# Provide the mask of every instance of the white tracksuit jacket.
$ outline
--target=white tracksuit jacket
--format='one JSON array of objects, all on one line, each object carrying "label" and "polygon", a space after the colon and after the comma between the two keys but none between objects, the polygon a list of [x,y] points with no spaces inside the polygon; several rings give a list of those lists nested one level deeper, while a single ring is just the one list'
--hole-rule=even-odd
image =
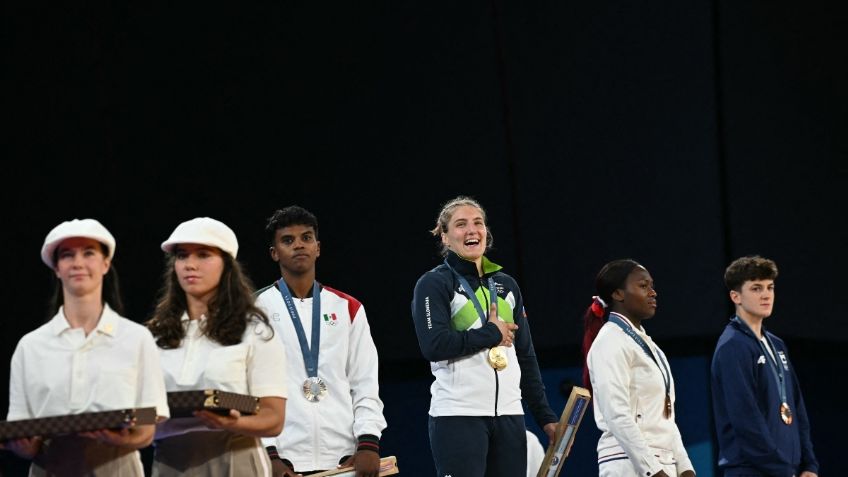
[{"label": "white tracksuit jacket", "polygon": [[[607,461],[628,458],[639,476],[651,476],[663,469],[662,464],[676,461],[678,474],[693,468],[684,446],[673,416],[669,419],[664,418],[665,394],[664,373],[639,345],[616,324],[608,321],[604,324],[590,349],[587,358],[593,392],[593,403],[596,423],[602,434],[597,447],[600,465]],[[642,338],[658,359],[668,363],[664,354],[641,328],[632,328]],[[669,376],[672,407],[675,397],[673,377]],[[625,317],[624,322],[630,324]]]},{"label": "white tracksuit jacket", "polygon": [[[281,458],[288,459],[297,471],[335,469],[341,457],[355,453],[358,436],[368,434],[380,437],[386,423],[383,413],[383,404],[378,394],[378,357],[364,308],[355,298],[325,286],[321,286],[321,325],[318,375],[328,386],[328,395],[318,402],[310,402],[302,394],[302,386],[307,377],[303,356],[294,326],[276,283],[257,292],[256,305],[265,311],[275,329],[276,339],[282,339],[286,351],[288,396],[284,429],[280,437],[263,439],[264,446],[275,445]],[[311,347],[312,321],[312,297],[304,299],[294,298],[294,303],[301,320],[307,341]]]}]

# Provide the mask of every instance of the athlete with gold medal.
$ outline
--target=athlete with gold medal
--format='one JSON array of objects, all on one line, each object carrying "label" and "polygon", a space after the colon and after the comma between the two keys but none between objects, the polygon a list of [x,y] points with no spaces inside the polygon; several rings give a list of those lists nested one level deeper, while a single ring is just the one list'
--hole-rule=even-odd
[{"label": "athlete with gold medal", "polygon": [[412,305],[413,319],[422,354],[430,363],[435,380],[432,385],[429,425],[430,442],[437,475],[484,475],[488,477],[513,477],[526,474],[526,437],[522,401],[526,402],[537,423],[552,440],[559,419],[551,410],[546,398],[534,352],[521,292],[515,280],[483,254],[491,247],[491,236],[486,223],[485,213],[479,203],[467,197],[458,197],[444,204],[432,233],[441,239],[444,262],[421,277],[416,285]]}]

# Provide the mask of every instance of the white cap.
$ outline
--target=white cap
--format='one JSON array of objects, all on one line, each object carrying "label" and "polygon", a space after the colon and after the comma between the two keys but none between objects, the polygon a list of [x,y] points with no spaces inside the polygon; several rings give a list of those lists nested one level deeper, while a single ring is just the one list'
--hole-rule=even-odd
[{"label": "white cap", "polygon": [[217,220],[207,217],[198,217],[182,223],[177,226],[168,239],[161,244],[161,249],[166,252],[171,253],[177,244],[198,244],[217,247],[235,258],[238,250],[238,242],[235,233],[225,224]]},{"label": "white cap", "polygon": [[53,228],[47,235],[41,250],[41,257],[43,262],[52,269],[55,265],[53,257],[55,250],[62,241],[69,238],[80,237],[93,239],[105,245],[108,250],[108,258],[111,259],[114,255],[116,244],[113,236],[101,223],[94,219],[72,219],[74,220],[64,222]]}]

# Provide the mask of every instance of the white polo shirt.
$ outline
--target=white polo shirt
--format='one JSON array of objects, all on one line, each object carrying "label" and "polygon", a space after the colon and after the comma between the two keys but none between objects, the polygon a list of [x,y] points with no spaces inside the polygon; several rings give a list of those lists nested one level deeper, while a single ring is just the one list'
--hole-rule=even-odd
[{"label": "white polo shirt", "polygon": [[255,319],[250,321],[239,344],[228,346],[221,345],[201,333],[200,326],[202,320],[190,320],[186,313],[181,319],[187,333],[178,349],[159,349],[161,362],[164,372],[167,392],[206,389],[214,389],[262,397],[287,397],[285,353],[283,345],[279,339],[271,338],[271,328]]},{"label": "white polo shirt", "polygon": [[120,316],[105,304],[101,317],[95,329],[87,336],[82,328],[71,329],[62,307],[50,321],[21,338],[13,355],[11,364],[8,420],[14,420],[90,412],[156,406],[158,416],[169,417],[169,412],[157,347],[150,332],[143,326]]}]

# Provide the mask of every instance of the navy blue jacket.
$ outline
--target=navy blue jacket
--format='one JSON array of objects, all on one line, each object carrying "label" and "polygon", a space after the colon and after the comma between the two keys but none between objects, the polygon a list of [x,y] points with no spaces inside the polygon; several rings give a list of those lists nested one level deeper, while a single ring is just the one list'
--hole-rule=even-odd
[{"label": "navy blue jacket", "polygon": [[[479,320],[476,310],[469,305],[462,316],[452,316],[450,304],[455,294],[466,295],[455,276],[445,264],[441,264],[421,277],[416,285],[412,303],[412,315],[421,351],[424,358],[432,362],[451,360],[459,367],[464,358],[496,345],[501,341],[501,333],[493,323],[487,323],[481,327],[469,329],[465,323],[457,328],[457,319]],[[514,279],[500,271],[501,267],[484,258],[484,274],[482,278],[478,276],[475,264],[460,258],[454,252],[448,252],[447,260],[457,272],[465,277],[477,293],[481,293],[487,280],[491,277],[499,284],[497,291],[500,302],[510,293],[515,297],[514,311],[506,319],[518,325],[514,342],[514,347],[520,371],[520,396],[540,427],[559,420],[549,406],[537,362],[520,290]],[[499,373],[489,368],[485,376],[492,382],[496,393],[505,393],[505,381],[498,383]],[[463,385],[473,392],[474,380],[467,375]],[[482,305],[488,315],[488,302],[483,302]],[[496,408],[499,397],[495,396]]]},{"label": "navy blue jacket", "polygon": [[742,475],[789,477],[808,471],[818,473],[818,465],[810,437],[810,426],[799,384],[783,341],[763,328],[762,332],[770,337],[785,373],[787,400],[793,414],[793,422],[787,426],[781,419],[779,410],[781,403],[777,379],[769,364],[770,356],[764,356],[757,338],[745,324],[732,320],[726,327],[718,341],[713,357],[711,368],[712,397],[719,448],[719,465],[725,472],[725,476]]}]

